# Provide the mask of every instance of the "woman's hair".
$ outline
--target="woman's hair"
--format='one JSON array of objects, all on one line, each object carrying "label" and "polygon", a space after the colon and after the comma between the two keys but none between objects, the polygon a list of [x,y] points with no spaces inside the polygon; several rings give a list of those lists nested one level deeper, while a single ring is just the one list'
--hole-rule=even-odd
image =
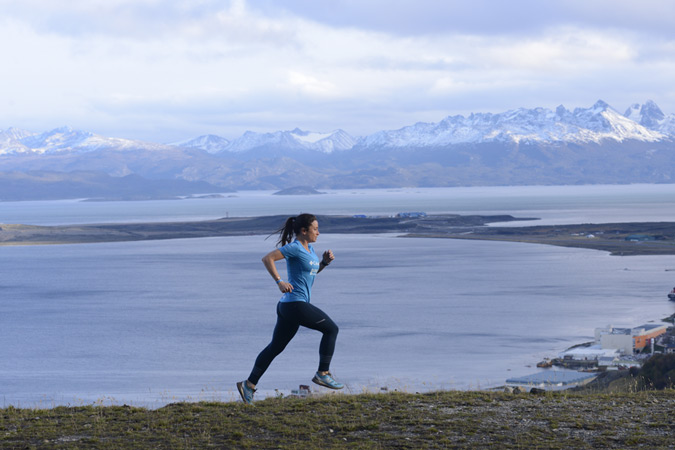
[{"label": "woman's hair", "polygon": [[298,236],[303,228],[308,229],[313,222],[317,220],[315,215],[306,213],[293,217],[289,217],[286,221],[283,227],[276,231],[279,235],[279,239],[276,246],[283,246],[291,242],[294,235]]}]

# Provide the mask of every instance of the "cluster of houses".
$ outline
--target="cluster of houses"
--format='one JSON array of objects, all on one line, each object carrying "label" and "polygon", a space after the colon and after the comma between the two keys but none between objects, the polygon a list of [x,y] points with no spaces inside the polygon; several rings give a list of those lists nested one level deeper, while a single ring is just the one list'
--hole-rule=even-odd
[{"label": "cluster of houses", "polygon": [[396,215],[397,218],[423,218],[428,216],[425,212],[414,211],[412,212],[401,212],[397,214]]},{"label": "cluster of houses", "polygon": [[[413,211],[411,212],[401,212],[397,213],[394,217],[399,218],[423,218],[427,217],[427,212]],[[355,214],[351,217],[356,218],[367,218],[368,216],[364,214]]]},{"label": "cluster of houses", "polygon": [[561,353],[558,358],[540,363],[538,367],[547,367],[554,365],[573,370],[567,371],[548,371],[522,377],[513,378],[506,380],[507,386],[514,387],[540,388],[547,390],[558,390],[586,384],[596,378],[597,371],[627,369],[633,367],[640,367],[643,361],[655,352],[670,353],[675,353],[675,329],[669,327],[665,324],[646,324],[633,328],[622,328],[611,326],[596,328],[594,342],[588,345],[580,345]]},{"label": "cluster of houses", "polygon": [[567,368],[584,369],[615,370],[624,368],[639,367],[647,355],[654,353],[657,349],[665,353],[675,353],[675,347],[672,342],[673,335],[668,333],[668,326],[664,324],[646,324],[633,328],[622,328],[610,326],[595,329],[595,339],[592,345],[575,347],[561,353],[559,358],[553,361],[556,364]]}]

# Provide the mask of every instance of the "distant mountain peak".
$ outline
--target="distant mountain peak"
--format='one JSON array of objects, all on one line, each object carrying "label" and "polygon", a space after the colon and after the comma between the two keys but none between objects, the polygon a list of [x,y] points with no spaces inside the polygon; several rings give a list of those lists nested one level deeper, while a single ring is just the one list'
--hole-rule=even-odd
[{"label": "distant mountain peak", "polygon": [[354,145],[356,140],[348,134],[342,130],[338,130],[326,133],[310,131],[306,131],[299,128],[296,128],[290,131],[278,131],[270,133],[259,133],[251,131],[247,131],[239,138],[232,141],[224,150],[238,153],[272,146],[279,150],[302,150],[317,151],[323,153],[330,153],[337,150],[350,150]]},{"label": "distant mountain peak", "polygon": [[170,145],[179,147],[200,149],[210,153],[217,153],[226,149],[230,142],[229,140],[223,137],[212,134],[207,134],[191,139],[170,144]]},{"label": "distant mountain peak", "polygon": [[5,130],[0,132],[0,154],[6,154],[27,153],[31,150],[21,142],[21,140],[33,135],[34,133],[12,127],[10,127]]},{"label": "distant mountain peak", "polygon": [[648,100],[642,105],[636,103],[631,105],[624,114],[624,116],[641,125],[651,130],[655,130],[667,135],[675,135],[675,116],[672,115],[666,116],[656,103],[652,100]]},{"label": "distant mountain peak", "polygon": [[595,110],[603,111],[611,108],[611,106],[603,100],[599,99],[593,106],[592,108]]},{"label": "distant mountain peak", "polygon": [[654,101],[648,100],[640,109],[640,113],[641,117],[640,124],[649,128],[657,126],[664,120],[665,114],[661,110]]}]

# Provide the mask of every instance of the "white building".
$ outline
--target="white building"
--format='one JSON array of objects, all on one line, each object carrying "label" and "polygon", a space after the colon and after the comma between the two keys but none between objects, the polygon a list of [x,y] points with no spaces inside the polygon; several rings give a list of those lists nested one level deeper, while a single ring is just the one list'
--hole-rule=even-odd
[{"label": "white building", "polygon": [[631,355],[637,351],[641,351],[657,337],[665,333],[667,329],[667,325],[653,324],[647,324],[632,328],[616,328],[610,325],[604,328],[595,328],[595,343],[600,345],[601,349],[619,349],[624,355]]},{"label": "white building", "polygon": [[598,345],[593,345],[588,347],[574,347],[558,354],[560,358],[569,358],[578,361],[596,361],[602,358],[615,358],[619,356],[620,352],[618,349],[608,348],[602,348]]}]

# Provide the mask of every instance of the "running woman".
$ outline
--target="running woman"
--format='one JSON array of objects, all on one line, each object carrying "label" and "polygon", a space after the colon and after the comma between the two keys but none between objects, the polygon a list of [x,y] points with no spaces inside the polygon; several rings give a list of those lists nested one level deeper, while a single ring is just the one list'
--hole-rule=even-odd
[{"label": "running woman", "polygon": [[[335,259],[332,250],[325,250],[320,261],[312,245],[320,234],[316,217],[308,213],[287,219],[284,226],[279,230],[278,248],[263,256],[262,262],[283,295],[277,305],[277,320],[271,343],[261,351],[256,360],[248,379],[237,383],[237,388],[244,402],[248,404],[252,403],[258,382],[276,356],[280,354],[295,335],[301,325],[308,328],[319,331],[323,334],[319,348],[319,363],[318,370],[312,380],[316,384],[333,389],[342,389],[344,385],[334,380],[329,370],[339,328],[326,313],[310,303],[311,291],[315,276]],[[275,262],[282,259],[286,259],[288,281],[283,281],[277,270]]]}]

